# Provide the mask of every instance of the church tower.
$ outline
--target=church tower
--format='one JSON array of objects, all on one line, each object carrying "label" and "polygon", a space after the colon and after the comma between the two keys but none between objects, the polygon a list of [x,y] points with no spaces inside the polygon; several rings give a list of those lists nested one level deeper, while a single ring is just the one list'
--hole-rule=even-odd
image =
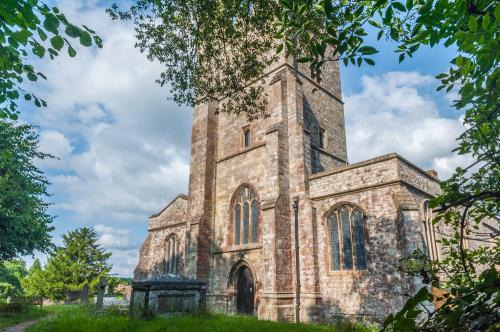
[{"label": "church tower", "polygon": [[[343,106],[341,99],[339,70],[337,64],[328,64],[323,70],[323,77],[312,79],[308,65],[298,65],[291,59],[284,58],[267,70],[265,82],[267,91],[269,117],[249,122],[245,115],[216,114],[217,106],[222,100],[197,105],[194,110],[192,133],[191,160],[186,229],[185,274],[208,283],[208,302],[210,307],[224,311],[257,313],[260,318],[294,320],[297,284],[301,279],[301,295],[315,303],[318,290],[318,271],[314,264],[317,242],[312,235],[312,209],[308,197],[308,177],[315,173],[331,170],[347,164],[347,158]],[[296,270],[293,204],[298,200],[299,241],[301,248],[299,261],[301,276],[297,277]]]},{"label": "church tower", "polygon": [[[242,115],[217,114],[218,105],[225,99],[200,104],[195,107],[193,117],[189,194],[178,196],[158,213],[150,216],[147,236],[141,249],[139,263],[134,274],[135,280],[149,282],[176,279],[183,276],[205,282],[207,307],[212,311],[251,314],[261,319],[309,322],[329,322],[338,318],[345,318],[380,321],[403,306],[409,295],[423,286],[398,271],[399,261],[417,248],[439,258],[439,246],[435,243],[440,235],[434,231],[428,200],[440,194],[440,185],[434,172],[426,172],[395,153],[351,164],[347,162],[345,125],[338,64],[330,63],[325,66],[321,77],[311,77],[308,65],[298,65],[291,59],[283,58],[268,69],[264,82],[268,99],[268,117],[250,122]],[[159,311],[168,309],[168,289],[148,289],[148,296],[136,296],[134,302],[143,302]],[[194,298],[188,289],[186,300]]]}]

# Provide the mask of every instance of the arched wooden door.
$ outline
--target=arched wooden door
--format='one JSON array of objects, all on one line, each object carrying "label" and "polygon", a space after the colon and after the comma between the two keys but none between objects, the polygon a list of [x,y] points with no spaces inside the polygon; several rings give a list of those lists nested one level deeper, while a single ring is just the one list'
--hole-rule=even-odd
[{"label": "arched wooden door", "polygon": [[251,270],[247,266],[243,266],[238,270],[237,281],[237,309],[238,313],[242,314],[253,315],[254,307],[254,295],[255,289],[253,277]]}]

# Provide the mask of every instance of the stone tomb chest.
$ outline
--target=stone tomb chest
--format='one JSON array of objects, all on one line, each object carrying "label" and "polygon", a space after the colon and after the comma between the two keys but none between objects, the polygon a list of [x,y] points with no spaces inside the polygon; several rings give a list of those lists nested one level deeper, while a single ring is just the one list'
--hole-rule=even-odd
[{"label": "stone tomb chest", "polygon": [[158,314],[193,313],[197,313],[204,309],[206,297],[206,283],[194,280],[175,277],[168,277],[164,279],[155,280],[137,281],[132,283],[131,309],[136,311],[141,310]]}]

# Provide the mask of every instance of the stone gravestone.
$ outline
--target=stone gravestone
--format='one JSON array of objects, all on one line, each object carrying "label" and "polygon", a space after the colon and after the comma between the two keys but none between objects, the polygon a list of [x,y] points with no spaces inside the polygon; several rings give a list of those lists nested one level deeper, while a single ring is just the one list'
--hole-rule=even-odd
[{"label": "stone gravestone", "polygon": [[81,304],[84,305],[88,304],[89,290],[89,288],[88,284],[85,284],[82,289],[81,296]]},{"label": "stone gravestone", "polygon": [[107,285],[107,281],[105,277],[101,275],[98,288],[97,301],[97,308],[100,309],[103,307],[104,296],[106,287]]}]

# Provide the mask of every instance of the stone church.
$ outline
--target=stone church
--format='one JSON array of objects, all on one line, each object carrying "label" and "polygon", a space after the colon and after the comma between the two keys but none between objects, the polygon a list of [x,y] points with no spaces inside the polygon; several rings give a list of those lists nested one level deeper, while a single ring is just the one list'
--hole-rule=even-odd
[{"label": "stone church", "polygon": [[207,283],[206,299],[209,310],[254,315],[261,319],[313,322],[328,321],[341,317],[355,319],[380,320],[403,305],[408,295],[418,287],[415,281],[397,270],[399,260],[417,248],[427,251],[431,257],[437,257],[438,250],[427,201],[440,192],[436,172],[423,170],[397,154],[390,154],[352,164],[348,163],[344,114],[338,64],[333,63],[324,67],[321,81],[312,78],[307,65],[297,65],[290,59],[284,58],[268,69],[265,80],[268,98],[268,117],[250,122],[244,115],[236,116],[216,113],[218,105],[222,100],[197,105],[194,109],[192,129],[191,160],[188,195],[180,194],[160,212],[150,217],[147,237],[140,251],[140,260],[135,272],[135,280],[159,279],[174,274],[199,280]]}]

